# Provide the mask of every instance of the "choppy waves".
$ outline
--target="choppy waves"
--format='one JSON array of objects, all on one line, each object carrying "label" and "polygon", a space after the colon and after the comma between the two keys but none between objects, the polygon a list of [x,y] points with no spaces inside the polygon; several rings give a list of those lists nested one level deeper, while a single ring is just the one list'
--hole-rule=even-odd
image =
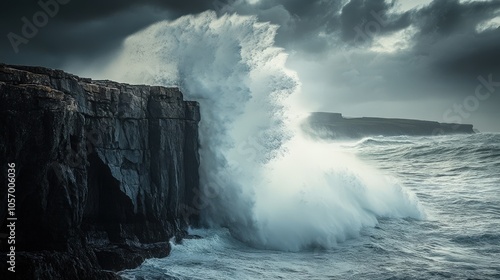
[{"label": "choppy waves", "polygon": [[202,119],[200,125],[201,158],[200,175],[203,193],[207,196],[202,212],[204,223],[211,227],[228,227],[233,236],[255,247],[288,251],[298,251],[313,246],[330,248],[347,239],[357,237],[364,227],[374,227],[379,217],[405,217],[422,218],[424,215],[416,197],[395,180],[381,174],[377,169],[362,162],[351,153],[339,151],[338,146],[308,140],[300,131],[301,116],[308,115],[292,97],[301,93],[299,81],[296,74],[285,66],[287,55],[273,44],[278,26],[259,22],[256,17],[233,15],[216,16],[215,12],[206,12],[195,16],[186,16],[173,21],[159,22],[127,38],[121,51],[107,69],[105,76],[119,81],[181,87],[187,98],[200,101]]},{"label": "choppy waves", "polygon": [[[425,205],[428,218],[423,220],[408,218],[403,219],[379,218],[378,225],[361,229],[358,238],[347,240],[333,248],[311,247],[298,253],[255,249],[234,239],[227,229],[199,230],[193,233],[206,236],[199,240],[186,240],[183,245],[174,245],[171,257],[159,260],[148,260],[138,269],[121,272],[122,276],[128,279],[437,279],[500,279],[500,174],[498,170],[500,142],[500,134],[478,134],[435,137],[405,137],[375,138],[371,141],[362,141],[355,143],[343,143],[343,149],[350,149],[372,164],[377,165],[386,173],[394,175],[419,196],[421,203]],[[486,157],[487,161],[479,163],[480,157]],[[428,151],[443,152],[437,155]]]}]

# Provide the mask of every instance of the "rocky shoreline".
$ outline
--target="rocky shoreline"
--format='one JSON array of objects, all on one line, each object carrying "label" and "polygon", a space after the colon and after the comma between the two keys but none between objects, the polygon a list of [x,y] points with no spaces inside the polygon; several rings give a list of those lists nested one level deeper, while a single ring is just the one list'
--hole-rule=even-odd
[{"label": "rocky shoreline", "polygon": [[[0,182],[7,182],[7,163],[15,163],[16,183],[15,193],[16,241],[16,279],[117,279],[116,271],[136,267],[147,258],[168,256],[170,250],[169,239],[182,240],[188,224],[197,223],[198,215],[192,198],[199,188],[198,123],[200,119],[198,102],[184,101],[181,92],[176,88],[123,84],[110,81],[97,81],[46,68],[0,64],[0,156],[3,165]],[[7,230],[7,188],[0,188],[2,233]],[[6,258],[2,260],[0,279],[11,279],[6,267]],[[2,259],[11,250],[7,242],[1,242]]]}]

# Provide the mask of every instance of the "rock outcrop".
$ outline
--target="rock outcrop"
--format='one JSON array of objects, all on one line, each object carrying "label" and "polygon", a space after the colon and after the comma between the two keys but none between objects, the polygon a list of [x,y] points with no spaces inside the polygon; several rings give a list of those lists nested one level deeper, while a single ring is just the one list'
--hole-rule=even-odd
[{"label": "rock outcrop", "polygon": [[[16,279],[112,279],[117,276],[112,272],[138,266],[147,258],[168,256],[170,249],[169,238],[183,238],[187,224],[196,222],[197,216],[184,210],[192,205],[191,198],[199,186],[198,123],[200,119],[198,102],[183,101],[182,93],[176,88],[125,84],[81,78],[61,71],[37,67],[0,65],[0,181],[3,185],[0,189],[1,205],[0,209],[1,233],[7,232],[7,163],[16,163],[15,209],[16,225]],[[3,258],[8,250],[4,233],[0,238]],[[1,258],[1,280],[6,272],[6,260]]]},{"label": "rock outcrop", "polygon": [[471,134],[475,133],[472,125],[468,124],[461,124],[443,123],[428,121],[405,119],[375,118],[371,117],[353,118],[345,118],[339,113],[335,113],[315,112],[310,115],[303,124],[302,128],[311,135],[321,138],[332,139],[350,139],[361,138],[371,136],[398,136],[402,135],[417,136],[445,135],[450,134]]}]

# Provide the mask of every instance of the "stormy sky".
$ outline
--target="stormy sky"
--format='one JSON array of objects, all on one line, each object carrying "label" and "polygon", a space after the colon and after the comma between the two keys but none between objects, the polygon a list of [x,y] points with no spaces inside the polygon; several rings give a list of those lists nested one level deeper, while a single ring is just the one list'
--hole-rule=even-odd
[{"label": "stormy sky", "polygon": [[218,14],[233,13],[258,16],[259,20],[279,25],[276,44],[290,54],[288,66],[298,72],[302,85],[301,102],[312,111],[342,112],[345,116],[371,116],[413,118],[447,122],[472,123],[482,131],[500,131],[500,0],[479,1],[451,0],[309,0],[190,0],[186,1],[136,0],[87,1],[71,0],[11,1],[4,2],[0,14],[0,63],[37,65],[62,69],[81,75],[80,65],[104,63],[119,49],[124,38],[157,21],[172,20],[184,15],[215,9]]}]

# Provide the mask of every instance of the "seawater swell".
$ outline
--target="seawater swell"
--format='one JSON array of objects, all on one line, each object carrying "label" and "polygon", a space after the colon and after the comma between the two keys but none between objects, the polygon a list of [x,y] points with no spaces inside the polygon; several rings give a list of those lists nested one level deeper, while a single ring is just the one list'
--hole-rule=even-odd
[{"label": "seawater swell", "polygon": [[459,172],[465,172],[471,170],[475,170],[493,167],[497,167],[500,163],[500,134],[476,134],[474,135],[458,135],[431,137],[411,137],[403,136],[386,138],[382,137],[370,137],[348,145],[357,149],[370,151],[371,157],[383,157],[387,159],[397,160],[403,158],[410,159],[415,163],[422,162],[426,164],[440,162],[445,158],[454,163],[451,167],[440,170],[445,171],[454,176],[460,176]]},{"label": "seawater swell", "polygon": [[301,135],[298,116],[306,114],[290,97],[301,93],[297,75],[285,67],[287,55],[273,44],[277,26],[258,22],[255,17],[228,15],[217,17],[214,12],[205,12],[195,16],[186,16],[173,21],[159,22],[127,38],[121,52],[101,76],[126,82],[165,85],[178,85],[187,96],[200,102],[202,119],[200,125],[201,158],[200,179],[208,200],[202,214],[205,223],[213,227],[226,226],[234,237],[256,247],[295,251],[311,246],[333,247],[340,241],[357,236],[363,227],[377,225],[377,217],[423,217],[423,213],[416,198],[393,180],[385,177],[353,156],[340,150],[338,146],[327,143],[314,143]]},{"label": "seawater swell", "polygon": [[[226,229],[193,230],[193,234],[202,235],[203,239],[187,240],[181,245],[173,245],[172,255],[168,258],[147,260],[139,269],[119,273],[124,279],[151,278],[167,275],[178,279],[347,279],[500,279],[499,257],[500,253],[500,180],[499,167],[500,134],[477,134],[473,135],[451,135],[440,137],[375,137],[355,143],[343,143],[343,150],[351,150],[367,161],[379,165],[383,172],[394,174],[409,188],[417,194],[426,210],[426,219],[402,219],[380,218],[377,227],[366,227],[362,229],[360,238],[349,240],[331,249],[314,248],[297,253],[280,252],[251,248],[233,239]],[[448,152],[437,159],[428,153],[428,149]],[[489,162],[478,164],[477,157],[491,155]],[[415,158],[407,157],[409,152],[429,155]],[[462,169],[469,166],[475,170]]]},{"label": "seawater swell", "polygon": [[[394,166],[398,166],[401,171],[396,173],[400,178],[404,178],[410,186],[417,184],[421,197],[432,197],[433,203],[440,205],[446,205],[445,212],[453,213],[453,218],[458,219],[469,220],[472,213],[482,217],[477,221],[495,221],[500,213],[497,197],[499,183],[498,172],[500,165],[500,134],[479,133],[474,135],[454,135],[438,137],[399,137],[366,139],[350,146],[368,160],[375,160],[379,162],[382,169],[394,171]],[[499,234],[479,231],[474,233],[470,230],[463,236],[453,237],[453,242],[467,245],[467,242],[496,242]],[[386,141],[392,141],[393,145],[387,146]]]}]

